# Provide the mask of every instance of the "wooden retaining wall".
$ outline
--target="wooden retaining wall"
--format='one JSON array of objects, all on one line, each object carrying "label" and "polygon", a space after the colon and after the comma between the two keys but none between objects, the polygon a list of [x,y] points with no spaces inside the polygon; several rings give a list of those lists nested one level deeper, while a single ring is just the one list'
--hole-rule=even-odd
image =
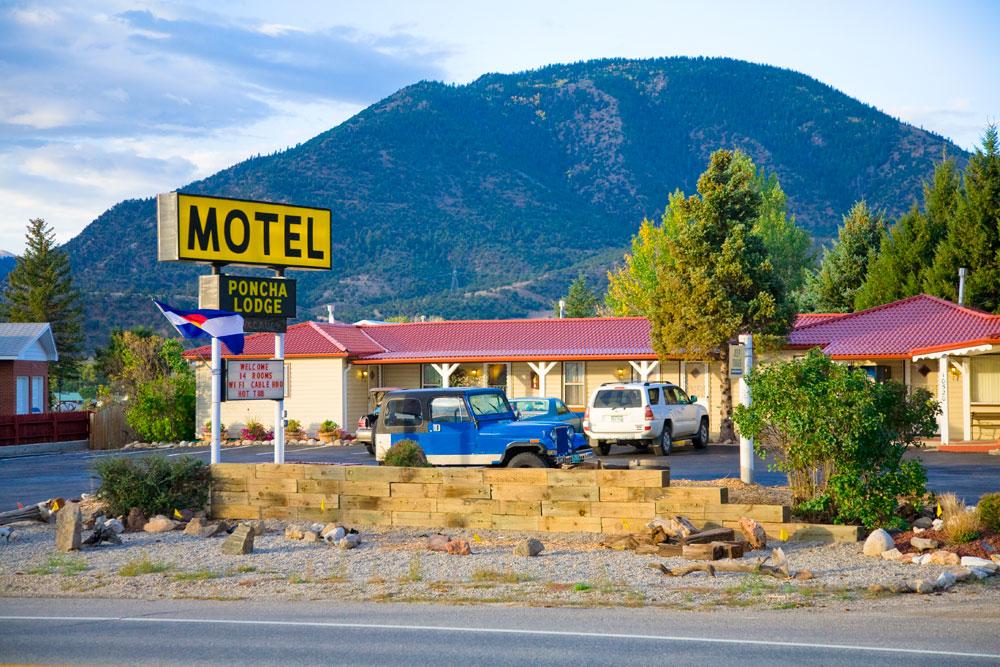
[{"label": "wooden retaining wall", "polygon": [[[615,533],[640,531],[652,517],[681,514],[699,526],[728,525],[744,515],[759,520],[775,538],[783,525],[791,538],[801,530],[801,524],[789,524],[791,510],[786,506],[728,504],[728,489],[715,487],[669,487],[669,471],[651,470],[587,470],[472,468],[410,468],[308,464],[213,464],[209,514],[215,518],[244,519],[279,519],[291,521],[341,521],[349,524],[408,526],[426,528],[473,528],[529,531]],[[809,539],[857,541],[858,533],[842,526],[830,526],[825,538],[814,532]]]}]

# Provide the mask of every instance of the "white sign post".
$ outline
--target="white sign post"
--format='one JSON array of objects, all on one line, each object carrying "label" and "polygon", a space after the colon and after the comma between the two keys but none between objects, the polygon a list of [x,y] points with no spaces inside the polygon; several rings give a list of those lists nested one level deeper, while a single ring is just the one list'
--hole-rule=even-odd
[{"label": "white sign post", "polygon": [[[285,439],[284,416],[284,385],[283,383],[281,396],[275,400],[274,439],[274,463],[285,463]],[[274,346],[275,358],[281,365],[283,373],[284,370],[284,333],[275,334],[274,341]]]},{"label": "white sign post", "polygon": [[[743,366],[739,381],[739,396],[740,404],[749,407],[752,401],[751,392],[746,380],[747,375],[753,367],[753,338],[751,334],[741,334],[738,339],[743,348]],[[754,463],[753,440],[745,437],[741,433],[740,438],[740,471],[741,479],[744,483],[752,484],[754,480]]]},{"label": "white sign post", "polygon": [[221,457],[221,404],[222,382],[221,355],[221,342],[219,338],[212,336],[211,343],[211,396],[212,406],[210,458],[212,464],[220,463]]}]

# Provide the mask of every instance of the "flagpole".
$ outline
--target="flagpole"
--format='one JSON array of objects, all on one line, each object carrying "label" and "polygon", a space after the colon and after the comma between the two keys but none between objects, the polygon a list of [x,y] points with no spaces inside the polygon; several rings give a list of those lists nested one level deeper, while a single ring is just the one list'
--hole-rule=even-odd
[{"label": "flagpole", "polygon": [[211,390],[211,408],[212,412],[211,441],[211,464],[217,464],[221,462],[221,384],[222,380],[221,359],[221,340],[213,335],[211,339],[211,375],[212,379]]}]

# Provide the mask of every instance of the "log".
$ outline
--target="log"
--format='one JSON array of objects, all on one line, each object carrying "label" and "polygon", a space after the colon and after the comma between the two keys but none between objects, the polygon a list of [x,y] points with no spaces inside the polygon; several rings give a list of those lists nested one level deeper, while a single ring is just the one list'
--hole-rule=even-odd
[{"label": "log", "polygon": [[717,541],[724,542],[729,542],[734,541],[734,531],[730,528],[717,528],[702,531],[682,538],[678,538],[678,542],[682,545],[689,544],[704,544]]},{"label": "log", "polygon": [[671,576],[684,576],[696,572],[705,572],[711,576],[716,576],[714,566],[708,563],[702,563],[683,566],[673,568],[669,568],[662,564],[658,563],[650,563],[648,567],[658,570],[664,574]]},{"label": "log", "polygon": [[682,555],[685,559],[692,560],[704,560],[715,561],[723,558],[723,550],[720,544],[711,543],[709,544],[692,544],[682,546]]},{"label": "log", "polygon": [[758,559],[753,563],[742,563],[721,561],[713,564],[717,571],[732,572],[753,573],[766,575],[781,579],[787,579],[791,578],[791,574],[786,565],[779,567],[764,565],[766,559]]},{"label": "log", "polygon": [[46,503],[40,503],[36,505],[32,505],[19,509],[2,512],[0,512],[0,525],[22,521],[35,520],[46,521],[48,517],[47,507],[43,515],[42,508]]}]

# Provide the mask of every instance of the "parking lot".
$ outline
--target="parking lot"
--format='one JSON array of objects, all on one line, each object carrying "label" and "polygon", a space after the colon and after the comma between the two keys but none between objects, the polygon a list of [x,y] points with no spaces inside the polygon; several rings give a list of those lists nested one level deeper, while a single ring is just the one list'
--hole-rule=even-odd
[{"label": "parking lot", "polygon": [[[95,461],[106,456],[140,457],[158,455],[173,457],[189,455],[208,462],[209,454],[207,447],[163,450],[135,450],[116,452],[93,451],[0,458],[0,510],[15,508],[18,502],[26,504],[57,496],[75,497],[84,492],[93,492],[99,482],[92,469]],[[970,503],[975,503],[983,493],[1000,491],[1000,457],[983,454],[955,454],[923,451],[909,454],[922,458],[927,469],[929,489],[939,492],[953,491]],[[673,453],[662,460],[670,465],[672,478],[702,480],[739,476],[738,447],[723,445],[711,445],[701,451],[685,446],[675,448]],[[371,465],[375,462],[359,444],[345,447],[323,446],[289,447],[286,452],[286,462],[308,462]],[[272,461],[273,453],[271,446],[225,448],[222,453],[222,461],[246,463]],[[772,486],[785,484],[785,475],[767,470],[767,463],[757,458],[756,463],[756,482]],[[614,447],[606,460],[623,462],[637,455],[630,447]]]}]

